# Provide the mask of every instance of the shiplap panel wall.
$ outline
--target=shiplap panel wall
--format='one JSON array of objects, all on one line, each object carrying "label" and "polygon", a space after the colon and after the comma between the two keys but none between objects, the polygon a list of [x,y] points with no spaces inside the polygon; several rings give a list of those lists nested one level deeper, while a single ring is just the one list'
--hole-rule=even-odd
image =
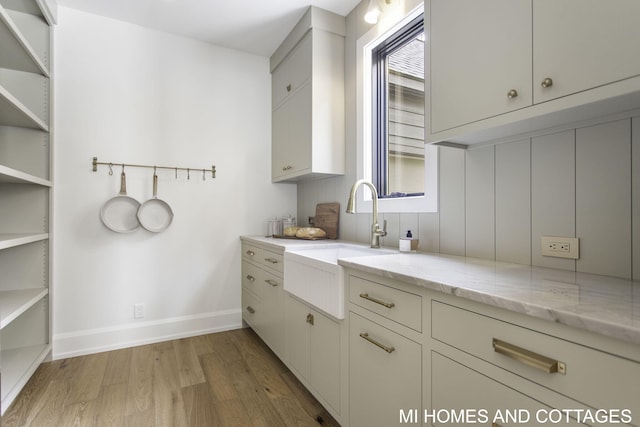
[{"label": "shiplap panel wall", "polygon": [[531,261],[531,244],[532,240],[531,223],[531,193],[530,188],[531,178],[530,163],[531,146],[529,139],[508,144],[495,146],[495,255],[498,260],[526,264]]},{"label": "shiplap panel wall", "polygon": [[[385,246],[398,247],[397,237],[409,228],[419,237],[421,250],[592,273],[640,280],[640,183],[640,117],[591,125],[573,130],[544,134],[528,139],[465,151],[453,148],[440,147],[440,190],[439,213],[390,214],[380,215],[388,220],[389,236],[381,240]],[[298,184],[299,205],[298,212],[313,212],[316,203],[338,200],[344,204],[352,182],[340,177]],[[581,259],[577,261],[540,256],[540,239],[542,235],[574,236],[581,239]],[[365,243],[369,241],[370,214],[357,214],[356,233],[341,229],[340,236]],[[353,228],[353,219],[344,222]]]}]

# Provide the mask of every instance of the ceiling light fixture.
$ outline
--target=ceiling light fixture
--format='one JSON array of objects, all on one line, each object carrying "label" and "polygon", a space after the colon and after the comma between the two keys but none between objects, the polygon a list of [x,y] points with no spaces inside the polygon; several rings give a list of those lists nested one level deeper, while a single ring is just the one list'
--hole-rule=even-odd
[{"label": "ceiling light fixture", "polygon": [[[366,12],[364,18],[365,22],[372,24],[377,24],[379,16],[382,12],[379,5],[379,0],[369,0],[369,4]],[[391,4],[392,0],[383,0],[387,5]]]}]

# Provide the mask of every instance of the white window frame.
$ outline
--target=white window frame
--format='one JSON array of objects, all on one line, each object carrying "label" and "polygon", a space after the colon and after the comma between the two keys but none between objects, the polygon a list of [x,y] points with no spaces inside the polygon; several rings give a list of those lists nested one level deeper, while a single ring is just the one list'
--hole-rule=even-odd
[{"label": "white window frame", "polygon": [[[381,21],[357,41],[356,69],[357,75],[356,135],[357,147],[357,177],[371,181],[372,177],[372,71],[372,50],[384,40],[415,18],[424,12],[424,6],[421,2],[417,7],[405,14],[398,8],[389,10]],[[379,199],[379,213],[430,212],[437,212],[438,204],[438,147],[433,145],[425,145],[425,196]],[[357,212],[372,212],[372,201],[371,192],[365,187],[358,191],[357,202]],[[425,78],[425,100],[428,95]]]}]

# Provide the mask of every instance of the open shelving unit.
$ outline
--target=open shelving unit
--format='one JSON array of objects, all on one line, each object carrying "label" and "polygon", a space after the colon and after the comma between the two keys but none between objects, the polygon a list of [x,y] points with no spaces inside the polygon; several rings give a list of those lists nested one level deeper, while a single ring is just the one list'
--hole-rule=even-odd
[{"label": "open shelving unit", "polygon": [[50,311],[49,307],[50,287],[49,255],[50,251],[49,216],[52,184],[51,177],[51,139],[50,130],[51,100],[50,93],[51,75],[50,66],[51,48],[50,33],[54,20],[45,0],[0,0],[0,109],[0,272],[0,379],[1,413],[5,412],[40,364],[51,355]]}]

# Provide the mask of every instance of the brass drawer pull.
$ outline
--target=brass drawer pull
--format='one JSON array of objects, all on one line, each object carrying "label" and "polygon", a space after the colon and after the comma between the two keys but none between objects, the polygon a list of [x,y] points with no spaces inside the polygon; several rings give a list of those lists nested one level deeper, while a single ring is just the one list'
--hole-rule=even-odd
[{"label": "brass drawer pull", "polygon": [[310,313],[308,313],[306,317],[306,322],[310,324],[310,325],[314,325],[314,316]]},{"label": "brass drawer pull", "polygon": [[273,258],[265,258],[265,262],[266,261],[273,264],[277,264],[278,262],[278,260]]},{"label": "brass drawer pull", "polygon": [[247,308],[246,308],[249,313],[254,314],[255,312],[255,308],[254,310],[251,306],[247,306]]},{"label": "brass drawer pull", "polygon": [[255,278],[253,276],[249,275],[247,275],[246,278],[247,279],[252,282],[256,281],[255,280]]},{"label": "brass drawer pull", "polygon": [[247,250],[246,253],[247,255],[251,256],[255,256],[255,252],[251,250]]},{"label": "brass drawer pull", "polygon": [[278,283],[273,280],[269,279],[268,279],[266,280],[265,281],[265,282],[274,287],[277,287],[278,285]]},{"label": "brass drawer pull", "polygon": [[386,346],[369,337],[368,333],[359,333],[360,337],[364,339],[382,349],[388,353],[391,353],[395,351],[395,348],[393,347]]},{"label": "brass drawer pull", "polygon": [[358,295],[362,298],[370,301],[383,306],[387,308],[392,308],[396,305],[394,303],[390,303],[386,302],[380,300],[369,296],[368,293],[362,293]]},{"label": "brass drawer pull", "polygon": [[543,371],[547,373],[555,373],[566,374],[566,367],[565,363],[544,356],[506,342],[493,338],[492,344],[495,352],[499,353],[508,357],[516,360],[527,365]]}]

